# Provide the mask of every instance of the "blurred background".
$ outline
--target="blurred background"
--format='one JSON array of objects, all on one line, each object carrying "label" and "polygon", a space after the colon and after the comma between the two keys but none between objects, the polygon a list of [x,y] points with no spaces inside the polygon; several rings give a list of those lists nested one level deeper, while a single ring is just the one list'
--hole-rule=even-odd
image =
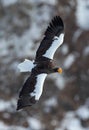
[{"label": "blurred background", "polygon": [[[0,130],[89,130],[89,0],[29,0],[0,0]],[[63,68],[63,75],[55,74],[49,75],[46,80],[44,86],[44,90],[42,95],[39,101],[36,105],[24,109],[24,110],[17,112],[16,109],[17,102],[19,90],[23,84],[26,78],[28,77],[29,73],[20,73],[18,69],[17,70],[17,65],[25,59],[27,58],[33,60],[35,56],[36,51],[41,41],[48,24],[55,15],[60,15],[64,22],[65,28],[65,37],[64,42],[60,48],[57,51],[54,59],[57,64],[58,65]]]}]

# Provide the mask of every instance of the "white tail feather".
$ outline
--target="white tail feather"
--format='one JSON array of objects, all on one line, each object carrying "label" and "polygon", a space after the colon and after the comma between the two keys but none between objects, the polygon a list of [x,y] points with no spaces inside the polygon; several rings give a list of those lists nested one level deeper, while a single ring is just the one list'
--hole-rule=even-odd
[{"label": "white tail feather", "polygon": [[34,66],[33,61],[31,61],[27,59],[25,59],[25,61],[19,64],[18,67],[20,70],[20,72],[31,72],[31,71]]}]

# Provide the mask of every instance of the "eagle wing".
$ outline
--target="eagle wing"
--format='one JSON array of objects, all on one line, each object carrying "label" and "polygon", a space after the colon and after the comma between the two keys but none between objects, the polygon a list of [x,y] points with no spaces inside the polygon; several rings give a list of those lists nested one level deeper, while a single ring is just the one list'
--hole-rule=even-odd
[{"label": "eagle wing", "polygon": [[53,59],[54,54],[58,47],[63,43],[64,35],[64,25],[62,19],[61,20],[60,16],[58,16],[54,17],[54,18],[49,25],[44,35],[44,37],[36,53],[36,56],[35,61],[39,62],[37,61],[41,61],[45,60],[44,61],[48,59],[49,61],[49,59]]},{"label": "eagle wing", "polygon": [[21,90],[19,95],[19,99],[17,105],[17,110],[22,109],[22,108],[27,106],[31,106],[31,105],[36,103],[36,101],[38,101],[42,93],[44,81],[47,75],[46,73],[37,74],[33,74],[33,72],[29,78],[28,76],[28,78],[24,84]]}]

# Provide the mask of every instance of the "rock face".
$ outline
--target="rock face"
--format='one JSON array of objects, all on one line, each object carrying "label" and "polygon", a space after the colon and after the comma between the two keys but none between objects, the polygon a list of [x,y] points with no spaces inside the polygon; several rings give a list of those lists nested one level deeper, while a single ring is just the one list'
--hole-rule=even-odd
[{"label": "rock face", "polygon": [[[49,1],[41,0],[25,0],[27,1],[21,0],[20,1],[14,0],[8,0],[8,2],[5,0],[0,1],[0,129],[5,130],[15,129],[18,130],[60,130],[58,129],[65,130],[89,130],[89,23],[88,25],[89,17],[89,4],[88,0],[83,1],[81,0],[74,1],[72,0],[47,0]],[[60,15],[64,21],[65,27],[65,37],[64,44],[60,47],[55,55],[55,60],[63,69],[63,75],[59,75],[55,74],[48,76],[45,82],[44,86],[44,90],[40,100],[36,105],[25,109],[19,112],[16,112],[16,104],[18,96],[18,92],[21,87],[23,83],[25,78],[30,74],[28,73],[19,73],[17,66],[20,62],[27,58],[34,59],[37,48],[42,38],[47,25],[51,19],[54,15]]]}]

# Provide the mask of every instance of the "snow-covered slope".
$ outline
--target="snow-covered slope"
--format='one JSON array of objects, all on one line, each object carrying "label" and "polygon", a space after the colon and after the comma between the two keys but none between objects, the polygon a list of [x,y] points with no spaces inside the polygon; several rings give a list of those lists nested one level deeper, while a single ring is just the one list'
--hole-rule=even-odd
[{"label": "snow-covered slope", "polygon": [[89,21],[88,23],[89,19],[89,0],[77,0],[77,8],[76,13],[77,23],[80,28],[85,30],[89,30]]},{"label": "snow-covered slope", "polygon": [[[18,0],[2,0],[0,4],[0,130],[61,130],[89,130],[89,77],[89,23],[88,25],[89,17],[89,0],[76,0],[76,2],[72,0],[68,1],[62,0]],[[63,71],[63,75],[55,74],[49,75],[46,80],[44,86],[44,90],[40,100],[36,106],[33,106],[19,112],[15,112],[19,89],[22,86],[25,79],[30,73],[20,74],[17,68],[18,64],[24,61],[24,59],[34,60],[35,54],[37,49],[44,34],[46,28],[48,24],[52,17],[56,14],[62,16],[65,26],[65,39],[63,45],[60,47],[55,55],[55,60],[58,66],[62,67]]]}]

